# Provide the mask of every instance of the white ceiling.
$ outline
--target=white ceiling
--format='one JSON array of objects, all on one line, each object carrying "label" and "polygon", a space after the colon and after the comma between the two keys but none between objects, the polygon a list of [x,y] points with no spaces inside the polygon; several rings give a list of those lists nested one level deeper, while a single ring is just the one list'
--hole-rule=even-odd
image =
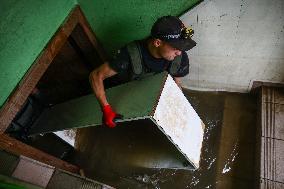
[{"label": "white ceiling", "polygon": [[191,66],[189,75],[183,79],[183,86],[187,88],[198,90],[213,90],[224,91],[247,92],[249,91],[253,81],[266,81],[279,83],[284,82],[284,0],[279,0],[206,0],[180,17],[186,26],[192,25],[195,32],[193,39],[197,42],[197,46],[188,53]]}]

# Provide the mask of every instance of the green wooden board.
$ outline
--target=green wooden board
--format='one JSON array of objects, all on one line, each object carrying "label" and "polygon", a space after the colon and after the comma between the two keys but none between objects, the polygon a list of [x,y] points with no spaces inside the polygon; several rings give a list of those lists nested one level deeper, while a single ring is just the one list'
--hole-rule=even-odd
[{"label": "green wooden board", "polygon": [[[118,86],[112,88],[105,91],[109,102],[116,111],[124,116],[123,121],[142,118],[149,117],[157,102],[164,83],[166,79],[167,74],[165,71],[164,73],[156,74],[143,79],[142,80],[134,81]],[[97,100],[93,94],[85,96],[60,104],[54,106],[45,110],[40,117],[35,123],[31,129],[30,134],[45,133],[69,129],[101,125],[102,123],[102,116],[101,109]]]}]

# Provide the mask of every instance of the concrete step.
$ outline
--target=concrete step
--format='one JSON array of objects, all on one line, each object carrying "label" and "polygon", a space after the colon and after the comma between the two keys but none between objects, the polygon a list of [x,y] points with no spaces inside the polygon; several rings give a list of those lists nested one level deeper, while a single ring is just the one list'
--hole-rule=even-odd
[{"label": "concrete step", "polygon": [[21,186],[31,188],[65,189],[76,189],[80,188],[85,189],[112,189],[112,187],[96,181],[83,177],[79,175],[64,171],[48,165],[23,156],[16,156],[1,150],[0,153],[0,179],[1,183],[3,183],[17,186]]},{"label": "concrete step", "polygon": [[259,116],[260,121],[258,127],[258,140],[257,163],[257,171],[260,179],[257,187],[264,189],[273,188],[284,188],[284,88],[268,87],[263,86],[260,91],[260,98],[259,109],[261,110]]}]

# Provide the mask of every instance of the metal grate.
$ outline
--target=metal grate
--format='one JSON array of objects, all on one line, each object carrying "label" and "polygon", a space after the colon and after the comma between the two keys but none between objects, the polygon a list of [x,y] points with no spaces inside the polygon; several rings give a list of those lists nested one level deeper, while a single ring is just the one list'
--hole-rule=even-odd
[{"label": "metal grate", "polygon": [[86,181],[84,182],[83,183],[80,189],[102,189],[102,185],[99,184],[94,182]]}]

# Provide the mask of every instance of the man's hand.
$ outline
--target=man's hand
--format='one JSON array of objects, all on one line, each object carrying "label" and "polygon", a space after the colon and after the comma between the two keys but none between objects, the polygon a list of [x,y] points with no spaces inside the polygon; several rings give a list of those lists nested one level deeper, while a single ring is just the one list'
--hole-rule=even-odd
[{"label": "man's hand", "polygon": [[115,120],[118,119],[122,119],[123,116],[119,114],[118,114],[112,110],[111,106],[108,104],[109,105],[105,105],[102,110],[103,112],[103,120],[104,124],[110,128],[114,128],[116,125]]}]

